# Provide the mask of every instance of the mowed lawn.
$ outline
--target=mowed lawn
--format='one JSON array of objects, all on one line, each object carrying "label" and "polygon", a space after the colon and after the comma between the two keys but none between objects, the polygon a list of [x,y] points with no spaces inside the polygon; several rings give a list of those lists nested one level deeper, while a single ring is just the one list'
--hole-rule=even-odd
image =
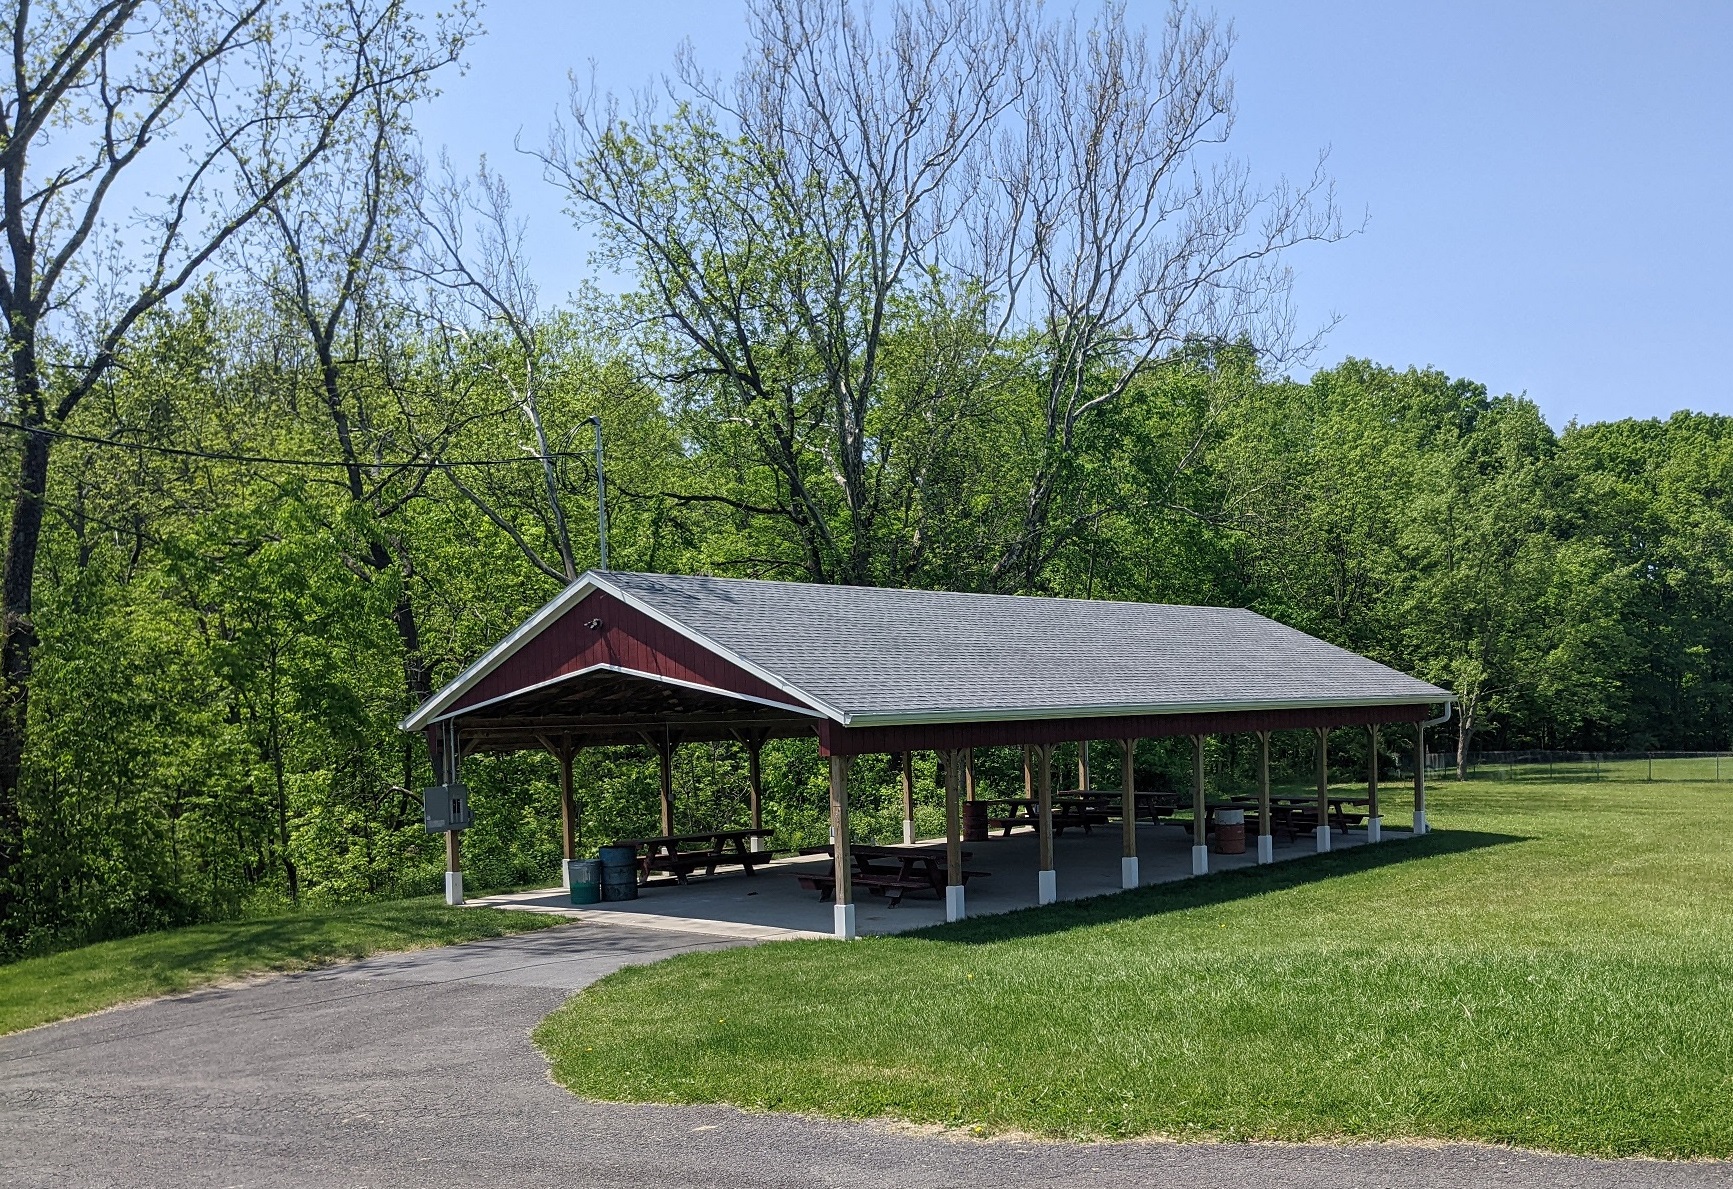
[{"label": "mowed lawn", "polygon": [[1065,1137],[1275,1139],[1438,1137],[1470,1139],[1583,1153],[1726,1158],[1733,1147],[1733,784],[1524,782],[1449,784],[1434,788],[1432,837],[852,944],[795,942],[692,955],[616,974],[570,1000],[536,1032],[560,1083],[583,1096],[613,1100],[722,1103]]},{"label": "mowed lawn", "polygon": [[304,969],[381,952],[452,944],[564,923],[562,919],[489,909],[455,909],[432,897],[300,912],[189,927],[136,936],[0,966],[0,1035],[136,1000],[180,992],[246,975]]}]

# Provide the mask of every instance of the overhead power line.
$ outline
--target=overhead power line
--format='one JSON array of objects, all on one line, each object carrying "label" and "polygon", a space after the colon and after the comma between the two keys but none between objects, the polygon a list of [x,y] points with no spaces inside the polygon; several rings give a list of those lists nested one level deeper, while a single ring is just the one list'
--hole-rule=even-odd
[{"label": "overhead power line", "polygon": [[[0,429],[99,446],[176,457],[245,464],[270,465],[316,469],[347,469],[351,466],[397,470],[434,470],[452,467],[495,467],[542,461],[541,456],[533,454],[504,459],[463,459],[449,460],[415,459],[391,461],[357,461],[353,463],[343,460],[292,458],[223,453],[106,438],[0,420]],[[552,451],[550,458],[584,458],[584,452],[569,451]]]}]

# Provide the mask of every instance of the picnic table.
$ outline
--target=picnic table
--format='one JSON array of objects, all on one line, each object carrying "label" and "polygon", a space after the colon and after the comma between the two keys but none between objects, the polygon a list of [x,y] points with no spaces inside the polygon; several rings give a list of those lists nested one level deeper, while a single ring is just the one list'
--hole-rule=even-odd
[{"label": "picnic table", "polygon": [[[1331,794],[1325,798],[1330,825],[1346,834],[1351,825],[1359,825],[1368,815],[1357,810],[1369,809],[1370,802],[1368,796],[1342,795]],[[1312,795],[1285,794],[1271,797],[1273,818],[1278,805],[1287,808],[1290,827],[1309,829],[1318,825],[1317,814],[1318,796]]]},{"label": "picnic table", "polygon": [[[1083,792],[1072,791],[1054,795],[1054,834],[1064,834],[1068,828],[1079,827],[1088,835],[1099,825],[1104,825],[1120,811],[1120,802],[1126,798],[1115,792]],[[1000,831],[1000,837],[1008,837],[1014,828],[1024,824],[1031,828],[1040,826],[1040,803],[1033,797],[980,797],[984,803],[1007,808],[1009,812],[987,818],[988,828]],[[1158,792],[1140,793],[1133,797],[1133,808],[1148,812],[1152,824],[1173,812],[1173,797]]]},{"label": "picnic table", "polygon": [[[1100,814],[1110,816],[1123,815],[1123,792],[1119,790],[1098,790],[1067,790],[1058,795],[1058,799],[1081,802]],[[1177,808],[1177,795],[1171,792],[1157,791],[1134,792],[1134,811],[1140,816],[1146,816],[1151,825],[1159,825],[1162,819],[1173,815]]]},{"label": "picnic table", "polygon": [[[948,879],[947,849],[942,846],[903,845],[899,846],[851,846],[854,869],[851,875],[852,883],[875,894],[889,895],[888,904],[894,907],[910,891],[931,891],[942,899]],[[818,892],[821,900],[833,899],[835,892],[836,875],[827,873],[799,873],[796,878],[802,887]],[[989,876],[988,872],[964,870],[959,875],[965,886],[969,879]],[[971,852],[964,851],[964,861],[972,857]],[[829,848],[824,848],[826,853],[835,853]]]},{"label": "picnic table", "polygon": [[702,867],[706,876],[713,875],[719,865],[738,865],[750,875],[755,874],[756,865],[770,861],[774,857],[772,850],[750,850],[751,840],[771,838],[773,831],[769,829],[710,830],[691,834],[619,840],[612,845],[635,847],[639,852],[638,861],[641,885],[648,886],[666,884],[669,880],[652,880],[653,873],[662,872],[672,876],[672,882],[685,886],[690,875]]}]

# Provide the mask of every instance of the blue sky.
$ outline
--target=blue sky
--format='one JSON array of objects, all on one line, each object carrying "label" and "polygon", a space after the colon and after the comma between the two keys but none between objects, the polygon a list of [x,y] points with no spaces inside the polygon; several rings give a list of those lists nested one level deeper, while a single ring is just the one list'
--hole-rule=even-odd
[{"label": "blue sky", "polygon": [[[1325,366],[1351,354],[1396,366],[1429,365],[1536,399],[1552,423],[1665,414],[1681,407],[1733,414],[1733,384],[1720,353],[1733,341],[1733,3],[1672,0],[1656,5],[1577,3],[1221,0],[1214,11],[1234,22],[1240,118],[1231,146],[1263,177],[1306,174],[1318,149],[1328,146],[1343,208],[1365,234],[1295,255],[1298,306],[1307,325],[1342,317],[1315,361]],[[484,153],[511,181],[519,211],[529,219],[536,274],[551,300],[588,276],[587,250],[534,163],[512,151],[514,137],[538,147],[567,91],[567,72],[594,61],[602,88],[626,91],[667,70],[678,41],[690,37],[706,66],[731,71],[744,44],[741,10],[734,0],[494,1],[469,66],[418,118],[431,151],[446,146],[461,169]],[[1129,0],[1133,17],[1155,25],[1166,8],[1155,0]]]}]

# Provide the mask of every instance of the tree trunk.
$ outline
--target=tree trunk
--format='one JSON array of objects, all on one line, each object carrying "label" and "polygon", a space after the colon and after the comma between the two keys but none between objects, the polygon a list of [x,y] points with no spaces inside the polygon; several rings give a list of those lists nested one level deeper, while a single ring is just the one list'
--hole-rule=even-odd
[{"label": "tree trunk", "polygon": [[[32,619],[34,568],[40,540],[51,440],[47,435],[29,434],[24,439],[5,557],[3,585],[4,621],[0,628],[0,674],[5,686],[0,692],[0,950],[16,927],[16,910],[20,899],[19,870],[23,849],[20,788],[23,757],[25,753],[31,672],[38,639]],[[46,422],[31,328],[12,318],[13,337],[12,359],[14,394],[19,418],[29,425],[42,426]]]}]

